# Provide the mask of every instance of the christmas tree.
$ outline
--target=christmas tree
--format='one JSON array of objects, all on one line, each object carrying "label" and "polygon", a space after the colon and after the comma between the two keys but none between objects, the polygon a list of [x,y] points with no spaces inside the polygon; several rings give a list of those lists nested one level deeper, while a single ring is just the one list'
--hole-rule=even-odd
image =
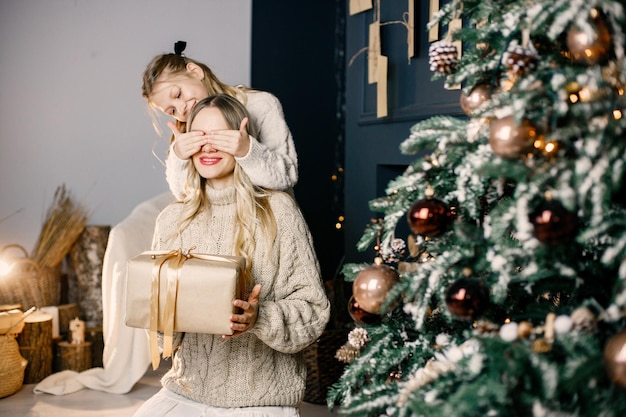
[{"label": "christmas tree", "polygon": [[[385,195],[370,202],[370,210],[381,214],[367,226],[357,246],[362,252],[373,247],[378,252],[373,264],[351,263],[342,268],[346,280],[354,283],[348,309],[356,325],[336,356],[348,365],[328,394],[328,404],[343,416],[626,416],[626,117],[625,4],[623,0],[452,0],[428,23],[449,27],[454,18],[463,21],[460,28],[430,46],[432,78],[444,78],[447,87],[460,86],[460,103],[466,117],[438,116],[415,123],[399,151],[417,157],[409,167],[388,185]],[[410,234],[398,236],[399,225],[408,223]]]}]

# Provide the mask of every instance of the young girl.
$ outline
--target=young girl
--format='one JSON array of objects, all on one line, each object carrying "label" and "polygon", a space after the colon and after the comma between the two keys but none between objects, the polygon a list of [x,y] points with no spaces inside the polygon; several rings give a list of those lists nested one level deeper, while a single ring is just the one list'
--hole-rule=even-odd
[{"label": "young girl", "polygon": [[[206,65],[186,57],[182,53],[187,43],[179,41],[175,46],[176,53],[158,55],[148,65],[143,76],[142,94],[152,109],[162,112],[174,118],[168,125],[173,134],[171,147],[166,163],[166,177],[172,192],[176,198],[183,199],[186,193],[185,186],[185,173],[191,157],[205,144],[209,144],[215,149],[232,154],[254,184],[267,188],[291,192],[298,179],[298,166],[296,150],[291,133],[285,121],[281,105],[278,99],[269,93],[240,86],[230,86],[220,81]],[[200,130],[186,131],[186,124],[189,114],[196,103],[206,97],[215,94],[226,94],[235,98],[245,105],[252,122],[257,126],[258,134],[251,136],[237,125],[225,130],[204,131]]]},{"label": "young girl", "polygon": [[[243,256],[247,259],[248,295],[246,300],[235,300],[234,304],[242,312],[231,316],[232,336],[184,333],[175,333],[172,368],[162,379],[163,389],[140,407],[135,416],[296,416],[305,391],[306,367],[300,352],[321,335],[329,318],[330,306],[324,291],[310,233],[301,213],[293,199],[283,192],[265,190],[254,185],[233,155],[205,144],[192,157],[187,176],[189,191],[184,201],[173,203],[163,210],[157,220],[153,243],[153,250],[168,250],[195,247],[194,252]],[[187,131],[202,131],[247,129],[252,134],[253,129],[243,105],[231,96],[221,94],[198,101],[189,117]]]}]

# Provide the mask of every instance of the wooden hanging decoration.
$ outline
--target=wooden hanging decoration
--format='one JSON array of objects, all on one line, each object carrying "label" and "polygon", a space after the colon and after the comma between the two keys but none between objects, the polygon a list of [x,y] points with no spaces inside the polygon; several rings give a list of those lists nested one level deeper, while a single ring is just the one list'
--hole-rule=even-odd
[{"label": "wooden hanging decoration", "polygon": [[373,84],[379,81],[378,73],[378,59],[381,54],[380,35],[380,21],[376,21],[371,23],[369,27],[369,36],[368,59],[368,84]]},{"label": "wooden hanging decoration", "polygon": [[388,57],[381,55],[378,56],[377,73],[377,117],[380,118],[388,116],[387,90],[387,83],[388,61]]},{"label": "wooden hanging decoration", "polygon": [[[430,0],[429,9],[429,21],[433,21],[434,15],[440,10],[440,4],[439,0]],[[428,38],[429,42],[433,42],[439,40],[439,25],[437,24],[432,26],[429,30],[428,34]]]},{"label": "wooden hanging decoration", "polygon": [[[368,84],[377,84],[376,91],[377,96],[376,103],[376,108],[377,118],[386,117],[388,114],[387,88],[388,66],[388,57],[382,55],[381,42],[381,26],[391,24],[402,24],[407,30],[407,58],[409,63],[415,52],[414,39],[414,25],[415,13],[413,0],[408,0],[407,12],[403,13],[403,21],[393,21],[381,23],[380,18],[380,6],[381,0],[377,0],[374,12],[373,21],[369,26],[369,31],[368,46],[361,49],[350,59],[348,66],[352,64],[355,58],[363,52],[367,51],[367,76]],[[372,0],[350,0],[350,15],[356,14],[373,8],[373,4]]]},{"label": "wooden hanging decoration", "polygon": [[372,2],[372,0],[350,0],[349,7],[349,12],[350,16],[360,13],[364,11],[369,10],[373,7]]}]

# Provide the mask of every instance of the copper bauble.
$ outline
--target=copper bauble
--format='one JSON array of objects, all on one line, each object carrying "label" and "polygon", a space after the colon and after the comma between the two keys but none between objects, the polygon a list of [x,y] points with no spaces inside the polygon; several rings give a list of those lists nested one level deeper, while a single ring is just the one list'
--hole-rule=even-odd
[{"label": "copper bauble", "polygon": [[427,237],[432,237],[440,234],[446,231],[451,223],[453,218],[453,213],[444,202],[433,198],[429,198],[416,201],[410,209],[407,215],[407,219],[410,229],[415,233]]},{"label": "copper bauble", "polygon": [[474,87],[468,94],[463,93],[461,94],[460,103],[462,110],[469,116],[473,115],[474,111],[484,103],[490,100],[490,85],[479,84]]},{"label": "copper bauble", "polygon": [[534,226],[534,235],[539,241],[549,244],[555,244],[566,243],[572,239],[577,229],[577,219],[575,214],[570,212],[557,200],[546,200],[537,207],[530,215],[530,221]]},{"label": "copper bauble", "polygon": [[604,354],[605,365],[609,376],[614,383],[626,389],[626,330],[622,330],[610,338],[605,347]]},{"label": "copper bauble", "polygon": [[362,270],[356,277],[353,283],[353,295],[360,308],[369,313],[376,314],[380,314],[382,305],[385,300],[390,289],[399,279],[399,275],[395,268],[382,264],[380,265],[373,265]]},{"label": "copper bauble", "polygon": [[513,116],[509,116],[498,119],[491,122],[490,126],[489,143],[494,153],[503,158],[512,159],[518,158],[531,151],[537,135],[536,128],[527,121],[523,121],[521,125],[516,124]]},{"label": "copper bauble", "polygon": [[350,316],[354,321],[355,323],[363,325],[369,325],[378,323],[381,319],[381,315],[370,313],[362,309],[359,304],[354,298],[354,296],[351,296],[348,302],[348,311]]},{"label": "copper bauble", "polygon": [[470,320],[478,316],[484,312],[488,306],[489,302],[489,292],[483,282],[473,278],[460,278],[451,285],[447,291],[445,301],[449,312],[458,319],[466,320]]},{"label": "copper bauble", "polygon": [[567,38],[567,47],[574,62],[585,65],[593,65],[604,62],[608,58],[611,45],[611,36],[609,31],[603,18],[598,14],[597,10],[593,9],[592,14],[593,26],[596,32],[594,36],[586,32],[582,29],[576,26],[572,26],[568,31]]}]

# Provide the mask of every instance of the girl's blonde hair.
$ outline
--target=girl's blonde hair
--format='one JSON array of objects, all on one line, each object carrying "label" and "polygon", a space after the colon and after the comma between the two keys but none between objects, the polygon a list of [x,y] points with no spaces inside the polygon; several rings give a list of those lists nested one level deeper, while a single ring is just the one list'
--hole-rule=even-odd
[{"label": "girl's blonde hair", "polygon": [[[255,231],[260,228],[263,243],[269,248],[273,244],[277,231],[276,221],[269,201],[272,191],[255,186],[238,163],[236,161],[234,171],[234,181],[236,204],[236,210],[234,226],[234,242],[233,255],[246,257],[246,273],[249,278],[254,253],[256,248]],[[188,176],[185,186],[186,197],[183,202],[184,206],[178,226],[178,238],[182,232],[202,209],[210,209],[211,203],[206,194],[207,181],[198,172],[193,164],[189,164]],[[230,129],[238,130],[243,119],[248,117],[247,130],[249,135],[254,136],[255,128],[252,124],[245,108],[237,99],[225,94],[219,94],[205,98],[196,104],[188,120],[188,130],[199,112],[208,107],[214,107],[220,110]],[[269,257],[270,251],[266,252]]]},{"label": "girl's blonde hair", "polygon": [[[143,74],[142,95],[148,102],[149,109],[153,124],[158,133],[160,133],[157,118],[158,112],[150,103],[150,98],[157,84],[168,79],[159,79],[162,75],[168,78],[183,74],[187,71],[187,64],[192,63],[203,69],[204,77],[202,81],[206,88],[208,95],[225,94],[235,98],[246,105],[246,92],[253,90],[244,86],[231,86],[219,80],[207,65],[182,55],[171,53],[158,55],[153,58],[146,68]],[[178,131],[185,132],[187,123],[175,120]],[[171,143],[175,138],[172,134]]]}]

